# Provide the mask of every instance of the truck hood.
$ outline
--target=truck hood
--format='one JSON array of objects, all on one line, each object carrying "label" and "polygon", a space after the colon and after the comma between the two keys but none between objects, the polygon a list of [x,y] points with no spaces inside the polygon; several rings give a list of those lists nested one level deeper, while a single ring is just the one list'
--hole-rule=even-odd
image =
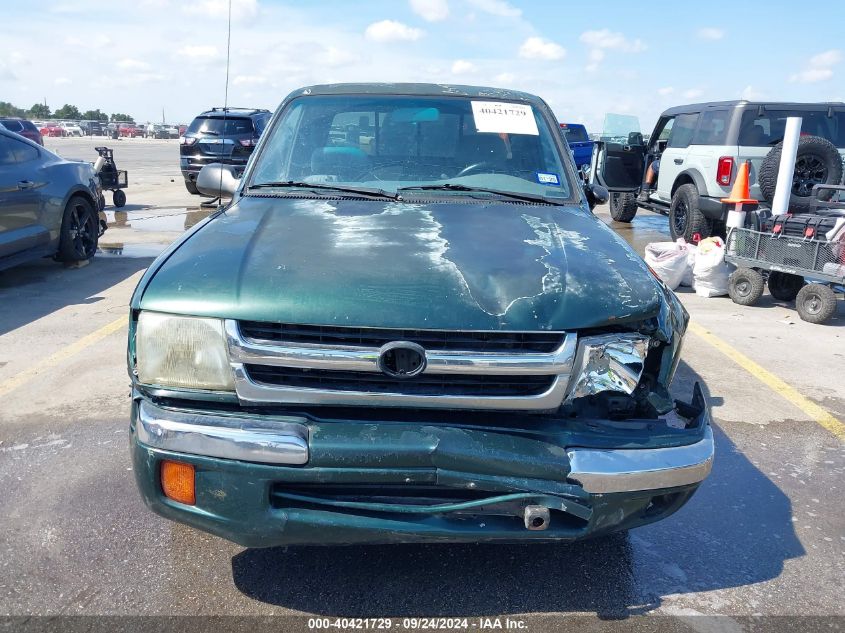
[{"label": "truck hood", "polygon": [[298,199],[289,197],[247,196],[211,220],[154,263],[137,295],[142,309],[203,316],[305,324],[424,329],[521,330],[566,330],[597,327],[641,320],[658,314],[663,297],[661,288],[638,255],[606,225],[577,205],[566,207],[464,199],[422,203],[363,200]]}]

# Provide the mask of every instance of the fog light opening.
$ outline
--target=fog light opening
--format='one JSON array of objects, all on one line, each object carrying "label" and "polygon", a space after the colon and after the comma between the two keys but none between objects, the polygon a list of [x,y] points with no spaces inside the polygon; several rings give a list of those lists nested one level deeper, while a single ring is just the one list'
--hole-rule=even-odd
[{"label": "fog light opening", "polygon": [[195,488],[195,469],[193,465],[169,460],[165,460],[161,462],[161,471],[160,469],[162,491],[167,498],[180,503],[188,505],[195,505],[196,501]]}]

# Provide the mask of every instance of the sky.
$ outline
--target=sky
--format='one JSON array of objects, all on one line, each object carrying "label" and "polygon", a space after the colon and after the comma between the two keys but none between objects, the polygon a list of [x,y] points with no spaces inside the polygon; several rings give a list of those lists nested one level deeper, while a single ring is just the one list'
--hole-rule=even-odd
[{"label": "sky", "polygon": [[[845,101],[845,45],[841,37],[845,2],[829,0],[797,11],[795,3],[782,0],[664,2],[529,0],[233,0],[228,95],[229,105],[275,109],[290,91],[309,84],[353,81],[406,81],[497,86],[527,91],[544,97],[561,121],[586,123],[589,131],[600,131],[606,112],[638,115],[644,132],[650,131],[662,109],[685,103],[739,98],[802,101]],[[67,102],[81,108],[128,113],[138,121],[161,121],[163,109],[167,122],[186,123],[204,109],[222,105],[225,99],[228,0],[4,0],[3,5],[4,36],[0,42],[0,99],[25,108],[45,100],[54,111]]]}]

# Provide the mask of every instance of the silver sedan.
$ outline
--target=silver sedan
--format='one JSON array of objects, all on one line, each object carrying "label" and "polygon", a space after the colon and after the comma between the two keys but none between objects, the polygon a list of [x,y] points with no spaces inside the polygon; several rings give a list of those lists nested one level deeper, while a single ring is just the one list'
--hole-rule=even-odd
[{"label": "silver sedan", "polygon": [[103,198],[99,180],[91,163],[64,159],[19,135],[0,129],[0,270],[38,257],[51,256],[60,261],[80,261],[90,259],[96,252],[100,228],[99,211],[102,207]]}]

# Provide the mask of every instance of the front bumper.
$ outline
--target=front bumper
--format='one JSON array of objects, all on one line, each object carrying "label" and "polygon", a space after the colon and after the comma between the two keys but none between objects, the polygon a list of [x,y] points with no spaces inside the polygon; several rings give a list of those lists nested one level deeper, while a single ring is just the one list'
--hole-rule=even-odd
[{"label": "front bumper", "polygon": [[[654,522],[680,509],[711,470],[714,448],[708,408],[697,386],[692,406],[698,409],[686,428],[663,434],[659,445],[650,445],[640,434],[621,444],[612,432],[541,433],[465,426],[395,422],[316,421],[305,416],[235,416],[165,408],[140,395],[133,401],[132,452],[137,482],[146,503],[159,514],[248,546],[439,541],[460,542],[576,540]],[[196,506],[187,506],[166,498],[161,491],[160,464],[166,458],[193,464],[196,470]],[[525,529],[524,506],[539,506],[550,511],[548,527],[541,531]]]}]

